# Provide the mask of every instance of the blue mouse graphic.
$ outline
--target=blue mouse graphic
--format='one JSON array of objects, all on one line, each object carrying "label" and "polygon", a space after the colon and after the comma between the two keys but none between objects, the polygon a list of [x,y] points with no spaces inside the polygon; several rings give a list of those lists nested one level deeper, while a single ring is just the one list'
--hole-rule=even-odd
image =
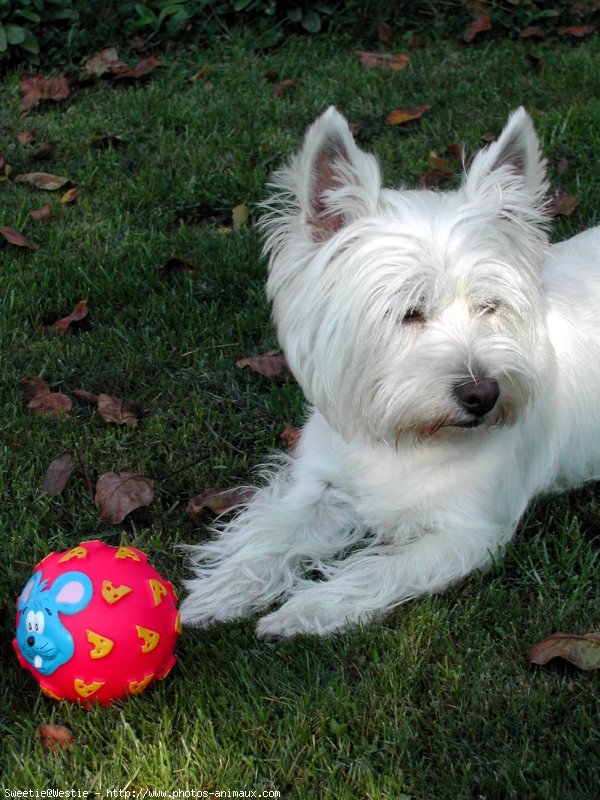
[{"label": "blue mouse graphic", "polygon": [[91,581],[87,575],[76,571],[68,572],[55,579],[51,586],[47,588],[48,580],[42,580],[42,571],[36,571],[26,585],[18,600],[17,607],[21,614],[16,634],[17,643],[22,656],[43,675],[50,675],[72,657],[74,650],[74,642],[70,633],[61,622],[59,615],[64,614],[72,615],[86,608],[92,598],[93,590]]}]

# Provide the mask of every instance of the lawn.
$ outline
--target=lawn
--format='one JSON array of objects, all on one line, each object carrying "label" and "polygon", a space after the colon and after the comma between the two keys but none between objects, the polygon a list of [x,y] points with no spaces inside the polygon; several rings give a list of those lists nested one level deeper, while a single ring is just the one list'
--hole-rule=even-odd
[{"label": "lawn", "polygon": [[[44,698],[12,652],[14,601],[41,557],[91,538],[139,547],[176,587],[186,575],[185,559],[176,546],[203,537],[209,511],[193,523],[185,512],[188,499],[204,489],[252,482],[253,468],[281,444],[280,433],[288,423],[301,424],[305,406],[298,386],[273,382],[234,365],[237,359],[278,346],[263,291],[266,273],[258,235],[250,223],[231,231],[231,208],[245,203],[255,221],[269,174],[298,143],[314,116],[333,103],[356,125],[358,143],[378,154],[388,184],[414,185],[429,167],[428,155],[462,141],[470,154],[482,145],[482,133],[499,130],[510,110],[523,103],[531,111],[549,161],[552,184],[579,198],[573,215],[556,220],[556,240],[600,222],[600,37],[542,44],[497,39],[468,45],[435,40],[414,51],[405,71],[367,69],[353,51],[377,47],[369,31],[362,41],[322,36],[292,38],[275,51],[260,51],[249,33],[234,34],[205,49],[184,46],[157,53],[165,65],[137,84],[99,80],[21,116],[18,71],[0,80],[0,153],[16,174],[39,170],[69,177],[82,192],[79,204],[60,205],[59,196],[10,181],[1,183],[0,225],[17,228],[41,245],[37,253],[8,244],[0,249],[0,341],[2,368],[0,432],[1,642],[0,788],[83,790],[105,797],[110,790],[279,791],[282,798],[426,800],[584,799],[597,797],[599,778],[600,675],[557,664],[532,669],[524,658],[530,646],[556,630],[582,633],[598,629],[600,606],[597,580],[600,508],[594,485],[535,503],[522,522],[516,540],[491,574],[475,577],[441,596],[412,602],[377,624],[330,638],[262,643],[255,638],[252,621],[185,633],[178,646],[178,663],[168,679],[138,697],[92,712]],[[62,494],[52,499],[39,489],[49,462],[77,444],[93,479],[106,472],[132,471],[155,479],[155,500],[117,524],[102,523],[80,469]],[[27,410],[19,382],[29,375],[41,376],[55,392],[104,392],[142,404],[148,413],[135,429],[105,423],[94,407],[74,400],[71,419],[52,420]],[[73,750],[50,755],[35,741],[35,727],[47,721],[67,725],[77,738]],[[61,337],[44,327],[87,298],[90,322]],[[431,104],[421,121],[390,127],[385,116],[400,105]],[[162,278],[157,271],[171,255],[189,259],[196,269]],[[123,148],[95,149],[90,139],[97,133],[123,137]],[[49,202],[53,216],[47,226],[29,219],[29,211]],[[276,98],[266,72],[298,84]],[[49,160],[31,160],[40,142],[56,141]],[[16,134],[33,128],[36,142],[21,146]],[[213,69],[190,80],[205,65]]]}]

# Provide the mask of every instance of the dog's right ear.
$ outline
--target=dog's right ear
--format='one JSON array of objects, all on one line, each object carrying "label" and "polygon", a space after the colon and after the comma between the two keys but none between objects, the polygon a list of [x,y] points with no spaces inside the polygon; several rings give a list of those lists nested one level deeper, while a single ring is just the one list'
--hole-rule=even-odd
[{"label": "dog's right ear", "polygon": [[288,167],[292,193],[296,195],[303,221],[307,227],[311,238],[315,241],[325,241],[351,221],[375,212],[381,184],[380,171],[375,157],[360,150],[354,140],[346,119],[332,106],[316,120],[307,132],[302,149]]}]

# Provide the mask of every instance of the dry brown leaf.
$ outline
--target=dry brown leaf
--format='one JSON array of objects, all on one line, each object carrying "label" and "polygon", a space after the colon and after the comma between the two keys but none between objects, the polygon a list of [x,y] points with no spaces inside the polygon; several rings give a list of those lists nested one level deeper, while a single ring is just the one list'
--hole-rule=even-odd
[{"label": "dry brown leaf", "polygon": [[433,169],[448,169],[449,165],[448,159],[437,155],[435,152],[431,151],[429,155],[428,160],[429,166]]},{"label": "dry brown leaf", "polygon": [[238,230],[249,220],[250,210],[248,206],[244,204],[240,204],[235,206],[232,210],[232,221],[234,230]]},{"label": "dry brown leaf", "polygon": [[20,132],[17,136],[17,139],[20,144],[24,145],[32,143],[35,137],[35,131],[31,129]]},{"label": "dry brown leaf", "polygon": [[418,184],[418,189],[428,189],[439,184],[441,182],[452,179],[454,175],[453,171],[449,169],[430,169],[420,177]]},{"label": "dry brown leaf", "polygon": [[66,98],[69,94],[68,80],[64,76],[47,79],[40,75],[23,75],[20,81],[20,87],[24,95],[23,99],[20,105],[20,112],[27,112],[34,108],[42,101],[59,101]]},{"label": "dry brown leaf", "polygon": [[600,669],[600,631],[583,635],[578,635],[563,633],[556,633],[537,644],[528,651],[527,658],[529,662],[538,665],[545,665],[549,661],[557,657],[563,658],[580,669],[585,670]]},{"label": "dry brown leaf", "polygon": [[393,71],[401,71],[407,66],[410,60],[410,56],[400,53],[392,54],[357,51],[355,53],[363,65],[369,67],[383,67],[391,69]]},{"label": "dry brown leaf", "polygon": [[54,330],[60,335],[64,335],[68,330],[72,323],[80,322],[82,320],[88,315],[87,301],[85,299],[78,302],[74,307],[71,313],[67,316],[57,321],[53,326]]},{"label": "dry brown leaf", "polygon": [[588,25],[573,26],[565,27],[560,29],[559,32],[560,35],[569,35],[576,38],[581,38],[585,37],[589,35],[595,31],[597,26],[594,24],[586,24]]},{"label": "dry brown leaf", "polygon": [[81,190],[78,188],[71,188],[61,196],[60,201],[61,204],[70,205],[78,203],[81,198]]},{"label": "dry brown leaf", "polygon": [[291,455],[295,452],[300,436],[301,432],[300,428],[290,424],[284,430],[280,435],[280,437],[286,445]]},{"label": "dry brown leaf", "polygon": [[189,500],[186,509],[189,516],[196,517],[205,507],[215,514],[223,514],[248,502],[255,493],[255,489],[251,487],[236,487],[224,490],[213,488],[207,489]]},{"label": "dry brown leaf", "polygon": [[392,44],[394,37],[393,28],[387,23],[380,19],[377,19],[374,24],[378,35],[379,40],[385,44]]},{"label": "dry brown leaf", "polygon": [[548,214],[553,217],[558,216],[571,216],[580,202],[576,197],[558,189],[550,196],[548,207]]},{"label": "dry brown leaf", "polygon": [[52,217],[49,205],[46,204],[37,209],[30,212],[30,216],[34,219],[43,223],[48,223]]},{"label": "dry brown leaf", "polygon": [[275,84],[273,91],[273,97],[277,98],[282,96],[285,92],[290,90],[294,90],[298,88],[298,84],[295,80],[287,79]]},{"label": "dry brown leaf", "polygon": [[162,62],[153,56],[149,56],[139,61],[135,68],[130,68],[124,71],[119,71],[115,76],[114,80],[128,79],[133,80],[137,80],[148,75],[158,67],[162,66]]},{"label": "dry brown leaf", "polygon": [[99,77],[107,73],[115,74],[130,70],[130,65],[119,59],[117,49],[113,47],[108,47],[99,51],[86,61],[84,68],[88,75]]},{"label": "dry brown leaf", "polygon": [[558,173],[560,174],[564,174],[567,170],[569,166],[569,161],[565,158],[561,158],[558,163],[556,167]]},{"label": "dry brown leaf", "polygon": [[463,35],[463,41],[466,43],[470,43],[482,32],[491,30],[492,27],[489,15],[485,14],[482,14],[477,17],[465,31]]},{"label": "dry brown leaf", "polygon": [[95,503],[100,512],[100,519],[105,522],[117,524],[123,521],[131,512],[140,507],[148,505],[152,502],[154,495],[154,480],[137,474],[126,472],[117,474],[109,472],[104,474],[99,478],[96,486]]},{"label": "dry brown leaf", "polygon": [[19,175],[14,178],[15,183],[25,183],[42,190],[53,191],[59,190],[71,182],[70,178],[42,172],[33,172]]},{"label": "dry brown leaf", "polygon": [[59,495],[64,489],[71,475],[74,465],[72,455],[70,450],[60,457],[53,460],[47,469],[41,487],[42,491],[53,497]]},{"label": "dry brown leaf", "polygon": [[390,112],[387,117],[387,124],[394,125],[402,124],[419,119],[431,108],[431,104],[422,104],[418,105],[408,106],[398,108]]},{"label": "dry brown leaf", "polygon": [[127,144],[126,140],[117,135],[101,134],[96,134],[91,137],[91,146],[97,149],[106,150],[112,148],[119,149],[125,147]]},{"label": "dry brown leaf", "polygon": [[241,359],[236,362],[236,366],[241,368],[248,367],[265,377],[282,382],[293,378],[293,377],[283,353],[278,350],[273,350],[257,356],[252,356]]},{"label": "dry brown leaf", "polygon": [[528,26],[520,32],[519,36],[524,39],[531,38],[542,40],[546,38],[545,34],[542,29],[536,26]]},{"label": "dry brown leaf", "polygon": [[46,724],[36,727],[35,736],[40,742],[44,749],[53,752],[59,749],[66,750],[72,748],[75,742],[75,738],[71,730],[65,726],[54,724]]},{"label": "dry brown leaf", "polygon": [[77,389],[72,392],[79,400],[90,403],[96,405],[98,401],[99,395],[81,389]]},{"label": "dry brown leaf", "polygon": [[141,405],[116,397],[102,393],[97,397],[97,405],[100,415],[104,421],[111,423],[126,425],[131,427],[135,427],[143,413]]},{"label": "dry brown leaf", "polygon": [[34,242],[26,237],[21,233],[12,228],[3,226],[4,227],[0,227],[0,235],[9,243],[19,247],[30,249],[35,251],[39,250],[40,246],[38,242]]},{"label": "dry brown leaf", "polygon": [[40,378],[36,376],[31,376],[21,380],[20,385],[25,394],[27,406],[35,413],[45,416],[64,419],[69,418],[72,405],[70,398],[63,394],[50,392],[45,382]]}]

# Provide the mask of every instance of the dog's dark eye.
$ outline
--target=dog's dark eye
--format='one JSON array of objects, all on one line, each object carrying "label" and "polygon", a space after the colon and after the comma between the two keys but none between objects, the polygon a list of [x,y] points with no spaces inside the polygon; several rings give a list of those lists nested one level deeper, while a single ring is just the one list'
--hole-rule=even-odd
[{"label": "dog's dark eye", "polygon": [[486,314],[492,314],[496,312],[499,308],[501,304],[499,300],[494,299],[481,304],[480,311]]},{"label": "dog's dark eye", "polygon": [[425,324],[425,318],[422,312],[418,308],[413,308],[408,311],[404,316],[402,320],[402,324]]}]

